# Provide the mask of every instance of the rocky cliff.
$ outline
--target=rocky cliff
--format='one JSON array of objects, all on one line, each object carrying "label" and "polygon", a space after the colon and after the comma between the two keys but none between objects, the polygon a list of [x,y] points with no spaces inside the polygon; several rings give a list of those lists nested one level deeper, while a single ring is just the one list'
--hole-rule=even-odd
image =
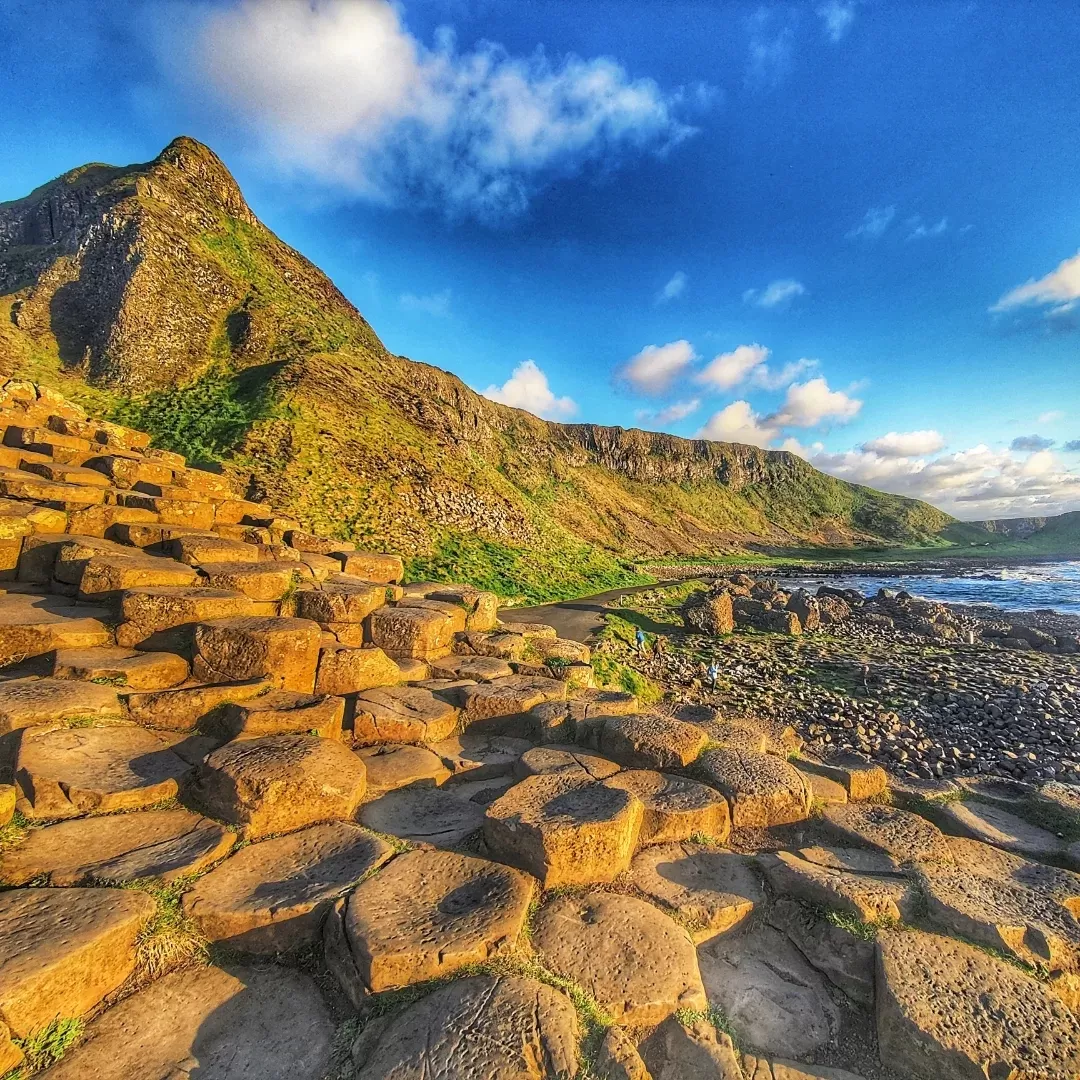
[{"label": "rocky cliff", "polygon": [[792,454],[620,428],[556,424],[485,400],[450,373],[388,353],[364,318],[318,269],[261,225],[223,163],[205,145],[180,137],[149,163],[120,168],[88,164],[0,207],[0,375],[27,374],[155,434],[160,444],[247,476],[251,496],[271,499],[313,528],[413,555],[418,573],[469,577],[504,593],[541,597],[629,580],[627,561],[642,556],[706,555],[746,547],[930,542],[951,519],[927,504],[860,488],[826,476]]}]

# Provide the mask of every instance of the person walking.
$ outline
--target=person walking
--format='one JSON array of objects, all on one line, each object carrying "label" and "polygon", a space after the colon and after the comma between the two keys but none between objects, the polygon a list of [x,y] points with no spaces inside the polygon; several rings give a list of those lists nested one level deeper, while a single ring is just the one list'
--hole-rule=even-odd
[{"label": "person walking", "polygon": [[658,634],[654,637],[653,648],[653,653],[655,658],[660,659],[664,655],[665,649],[664,639],[662,635]]},{"label": "person walking", "polygon": [[646,639],[644,631],[639,627],[636,631],[635,637],[637,654],[640,656],[644,655]]},{"label": "person walking", "polygon": [[711,690],[714,691],[717,689],[717,681],[720,671],[719,664],[714,660],[709,666],[707,670],[707,676],[709,680],[709,685]]}]

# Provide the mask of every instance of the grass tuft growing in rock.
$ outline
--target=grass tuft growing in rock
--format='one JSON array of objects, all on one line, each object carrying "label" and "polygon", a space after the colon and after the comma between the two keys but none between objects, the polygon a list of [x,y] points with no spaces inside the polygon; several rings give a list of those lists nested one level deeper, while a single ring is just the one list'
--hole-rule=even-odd
[{"label": "grass tuft growing in rock", "polygon": [[57,1018],[23,1039],[15,1041],[26,1057],[22,1065],[5,1076],[4,1080],[21,1080],[58,1062],[65,1054],[82,1036],[86,1024],[81,1017]]},{"label": "grass tuft growing in rock", "polygon": [[197,875],[186,875],[164,885],[153,879],[119,883],[118,887],[145,892],[155,900],[157,910],[140,932],[136,947],[137,964],[135,978],[138,983],[148,982],[188,963],[206,963],[209,955],[206,942],[196,925],[183,911],[180,897],[191,887]]}]

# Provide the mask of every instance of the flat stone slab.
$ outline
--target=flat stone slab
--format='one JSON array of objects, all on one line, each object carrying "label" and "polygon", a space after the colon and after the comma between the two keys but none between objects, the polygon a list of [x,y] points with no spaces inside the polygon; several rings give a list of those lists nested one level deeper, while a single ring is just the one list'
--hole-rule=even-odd
[{"label": "flat stone slab", "polygon": [[599,747],[600,751],[629,769],[665,769],[686,767],[694,762],[708,741],[708,735],[700,728],[675,718],[653,715],[626,715],[606,718],[601,730]]},{"label": "flat stone slab", "polygon": [[662,844],[686,840],[692,837],[707,837],[716,842],[727,840],[731,827],[729,806],[723,796],[704,784],[682,777],[650,770],[624,770],[606,780],[609,785],[631,791],[644,805],[639,844]]},{"label": "flat stone slab", "polygon": [[643,813],[643,804],[630,792],[598,782],[571,776],[547,774],[529,777],[510,789],[487,808],[483,832],[490,851],[498,858],[533,873],[547,889],[562,885],[611,881],[629,866],[637,844]]},{"label": "flat stone slab", "polygon": [[950,862],[951,856],[945,837],[937,826],[916,814],[893,807],[875,804],[852,804],[827,807],[823,815],[823,825],[843,841],[866,846],[888,855],[901,863],[914,863],[929,859]]},{"label": "flat stone slab", "polygon": [[383,864],[394,854],[388,844],[353,822],[335,821],[314,825],[289,834],[249,845],[199,880],[183,897],[183,907],[209,941],[221,942],[238,951],[257,954],[288,952],[316,940],[325,914],[334,901],[368,873]]},{"label": "flat stone slab", "polygon": [[532,743],[527,740],[466,731],[462,734],[445,739],[431,746],[432,751],[438,754],[453,775],[455,783],[476,781],[510,776],[521,755],[532,748]]},{"label": "flat stone slab", "polygon": [[21,886],[44,876],[52,886],[69,886],[95,881],[129,881],[153,877],[164,882],[203,870],[228,854],[237,837],[220,824],[182,809],[80,818],[27,832],[26,839],[0,856],[0,884]]},{"label": "flat stone slab", "polygon": [[344,916],[345,937],[359,978],[366,991],[376,993],[441,977],[469,964],[482,962],[514,949],[523,930],[534,888],[531,878],[517,870],[483,859],[439,850],[418,850],[398,856],[378,873],[361,883],[347,898]]},{"label": "flat stone slab", "polygon": [[887,853],[860,848],[851,848],[821,845],[800,849],[797,853],[803,860],[820,866],[859,873],[881,875],[899,874],[903,872],[903,865]]},{"label": "flat stone slab", "polygon": [[768,920],[771,925],[785,934],[809,963],[852,1001],[865,1007],[873,1004],[875,949],[874,942],[845,930],[820,915],[818,909],[791,897],[776,898],[769,911]]},{"label": "flat stone slab", "polygon": [[800,762],[798,769],[810,790],[812,801],[823,805],[844,804],[848,802],[848,792],[842,783],[829,777],[810,770],[805,763]]},{"label": "flat stone slab", "polygon": [[155,901],[145,893],[119,889],[34,889],[0,892],[0,1014],[15,1037],[24,1038],[58,1017],[81,1017],[122,984],[135,968],[137,935],[155,909]]},{"label": "flat stone slab", "polygon": [[946,837],[947,844],[957,865],[967,872],[1002,881],[1011,881],[1023,886],[1056,903],[1076,916],[1080,916],[1080,874],[1072,871],[1030,860],[978,841],[956,837]]},{"label": "flat stone slab", "polygon": [[320,652],[318,670],[315,683],[315,693],[341,695],[363,692],[370,689],[395,685],[401,681],[402,676],[401,667],[377,647],[355,647],[344,645],[324,646]]},{"label": "flat stone slab", "polygon": [[193,670],[196,677],[206,682],[227,682],[265,678],[279,688],[304,693],[313,693],[319,659],[322,632],[318,624],[310,620],[273,616],[238,616],[200,623],[195,629]]},{"label": "flat stone slab", "polygon": [[821,906],[851,913],[864,922],[892,921],[912,917],[917,905],[917,892],[907,880],[896,876],[881,877],[822,866],[805,860],[791,852],[779,851],[758,855],[758,861],[774,893],[796,897]]},{"label": "flat stone slab", "polygon": [[635,856],[631,869],[634,885],[653,901],[676,912],[696,942],[700,943],[725,932],[742,922],[765,897],[761,882],[747,857],[722,849],[686,842],[646,847]]},{"label": "flat stone slab", "polygon": [[562,746],[553,744],[527,749],[515,765],[514,774],[520,779],[535,775],[563,775],[583,779],[604,780],[620,772],[620,765],[601,755],[573,746]]},{"label": "flat stone slab", "polygon": [[682,1020],[672,1015],[660,1025],[641,1043],[640,1050],[650,1080],[744,1080],[732,1039],[726,1033],[718,1033],[711,1021],[703,1017]]},{"label": "flat stone slab", "polygon": [[58,678],[100,682],[142,690],[155,690],[166,689],[183,683],[189,677],[189,664],[184,658],[174,653],[162,652],[142,652],[116,647],[100,647],[84,649],[62,649],[57,651],[53,668],[53,677]]},{"label": "flat stone slab", "polygon": [[32,820],[69,818],[89,814],[146,808],[178,794],[180,779],[191,771],[191,765],[172,751],[166,739],[137,725],[113,723],[89,727],[43,726],[24,730],[16,759],[16,781],[23,794],[18,803],[19,810]]},{"label": "flat stone slab", "polygon": [[456,609],[456,613],[429,606],[432,602],[419,601],[405,606],[383,607],[376,609],[367,617],[366,626],[371,642],[393,657],[413,658],[426,660],[445,655],[450,652],[455,633],[464,629],[464,610]]},{"label": "flat stone slab", "polygon": [[947,931],[1006,952],[1029,964],[1055,969],[1073,969],[1080,960],[1080,922],[1053,894],[1053,888],[1031,888],[1009,875],[978,873],[965,867],[926,863],[919,867],[919,876],[926,898],[929,917]]},{"label": "flat stone slab", "polygon": [[114,687],[50,678],[25,678],[0,682],[0,735],[38,725],[63,723],[88,718],[121,717],[120,702]]},{"label": "flat stone slab", "polygon": [[341,741],[346,702],[342,697],[302,693],[284,690],[274,690],[242,703],[233,703],[221,711],[213,725],[213,729],[230,738],[248,738],[279,734],[314,733],[320,737]]},{"label": "flat stone slab", "polygon": [[769,1047],[771,1052],[794,1058],[808,1058],[838,1034],[840,1016],[821,975],[813,969],[785,935],[768,925],[760,925],[747,934],[737,932],[718,937],[698,950],[702,976],[710,1003],[721,1008],[747,1045],[754,1047]]},{"label": "flat stone slab", "polygon": [[403,1080],[422,1077],[426,1080],[549,1080],[576,1075],[578,1068],[578,1021],[573,1005],[564,994],[544,984],[515,976],[497,977],[485,976],[457,980],[436,990],[398,1014],[371,1039],[362,1032],[352,1050],[361,1080]]},{"label": "flat stone slab", "polygon": [[479,682],[488,682],[513,675],[513,670],[507,662],[496,657],[463,655],[452,655],[430,660],[432,678],[459,679],[467,679]]},{"label": "flat stone slab", "polygon": [[811,1065],[775,1058],[771,1060],[762,1057],[746,1054],[741,1061],[744,1080],[863,1080],[862,1077],[846,1070],[816,1065]]},{"label": "flat stone slab", "polygon": [[955,940],[915,931],[889,931],[879,934],[876,982],[876,1019],[880,1057],[894,1069],[917,1080],[963,1080],[981,1076],[1066,1078],[1080,1074],[1080,1022],[1047,986],[978,949]]},{"label": "flat stone slab", "polygon": [[849,798],[856,801],[871,798],[887,790],[887,775],[882,767],[856,753],[840,753],[830,758],[828,762],[820,763],[807,763],[806,770],[841,783]]},{"label": "flat stone slab", "polygon": [[390,744],[361,748],[355,752],[364,761],[367,772],[367,793],[369,797],[406,787],[423,786],[441,786],[452,774],[438,754],[424,747],[402,744]]},{"label": "flat stone slab", "polygon": [[553,971],[582,985],[621,1027],[658,1024],[681,1009],[704,1010],[707,1006],[695,949],[687,933],[662,911],[638,898],[613,893],[593,892],[580,896],[561,896],[547,902],[536,916],[533,943]]},{"label": "flat stone slab", "polygon": [[386,793],[363,806],[360,819],[368,828],[409,841],[432,844],[437,847],[455,847],[484,826],[484,811],[482,807],[444,788],[411,788]]},{"label": "flat stone slab", "polygon": [[358,745],[373,745],[383,743],[434,744],[449,737],[457,726],[459,710],[447,701],[425,689],[408,686],[396,686],[365,691],[356,697],[354,707],[353,737]]},{"label": "flat stone slab", "polygon": [[241,827],[247,839],[296,830],[321,821],[353,818],[367,788],[364,763],[339,742],[308,735],[279,735],[232,742],[211,753],[197,771],[192,796],[210,815]]},{"label": "flat stone slab", "polygon": [[722,748],[706,751],[697,761],[702,779],[726,797],[730,805],[733,827],[766,827],[804,820],[809,814],[811,802],[810,791],[797,769],[781,757],[749,751]]},{"label": "flat stone slab", "polygon": [[480,721],[517,716],[526,713],[535,706],[546,701],[565,700],[567,692],[566,682],[538,676],[525,676],[515,675],[462,689],[463,719],[467,725]]},{"label": "flat stone slab", "polygon": [[70,647],[79,648],[107,645],[111,639],[111,632],[102,620],[109,615],[104,609],[95,610],[83,605],[77,607],[62,597],[7,594],[0,597],[0,664],[8,664],[26,657],[39,656],[59,648]]},{"label": "flat stone slab", "polygon": [[52,1080],[156,1080],[249,1080],[278,1076],[296,1080],[321,1080],[329,1067],[335,1025],[314,982],[304,974],[278,966],[256,968],[207,966],[178,971],[167,975],[107,1011],[87,1028],[84,1041],[45,1074]]},{"label": "flat stone slab", "polygon": [[1062,840],[1052,833],[1033,825],[998,806],[974,800],[947,802],[939,810],[954,831],[963,836],[996,846],[1016,854],[1044,858],[1061,854],[1065,846]]}]

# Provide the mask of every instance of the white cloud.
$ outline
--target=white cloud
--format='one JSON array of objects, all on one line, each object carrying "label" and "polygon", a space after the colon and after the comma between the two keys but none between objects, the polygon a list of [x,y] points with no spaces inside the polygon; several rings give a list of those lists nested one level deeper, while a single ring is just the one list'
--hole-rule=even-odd
[{"label": "white cloud", "polygon": [[648,394],[662,394],[678,376],[682,374],[696,357],[693,346],[684,338],[661,346],[648,345],[630,359],[620,372],[620,376],[640,392]]},{"label": "white cloud", "polygon": [[847,34],[854,20],[855,14],[855,3],[838,0],[827,0],[817,8],[817,13],[822,20],[826,34],[831,42],[837,43]]},{"label": "white cloud", "polygon": [[795,279],[779,279],[771,282],[763,289],[748,289],[743,294],[743,301],[765,309],[770,309],[788,306],[794,298],[806,294],[806,287]]},{"label": "white cloud", "polygon": [[677,401],[655,412],[645,410],[639,411],[636,415],[639,422],[659,426],[677,423],[685,419],[697,411],[700,406],[700,399],[695,398],[687,401]]},{"label": "white cloud", "polygon": [[1010,450],[1021,453],[1035,453],[1047,450],[1054,445],[1055,440],[1035,434],[1031,435],[1014,438],[1010,444]]},{"label": "white cloud", "polygon": [[770,354],[770,350],[756,343],[749,345],[739,345],[732,351],[716,355],[695,377],[695,382],[722,390],[728,390],[742,383],[754,370],[765,363]]},{"label": "white cloud", "polygon": [[658,304],[662,304],[676,298],[684,292],[687,282],[687,275],[682,271],[677,271],[659,292],[654,300]]},{"label": "white cloud", "polygon": [[792,384],[788,389],[784,402],[771,419],[778,427],[812,427],[827,420],[845,422],[857,415],[863,403],[842,391],[830,389],[825,378],[819,377],[803,383]]},{"label": "white cloud", "polygon": [[910,230],[906,240],[910,241],[940,236],[946,232],[949,227],[947,217],[943,217],[934,224],[928,225],[918,216],[908,218],[905,223]]},{"label": "white cloud", "polygon": [[399,298],[399,304],[405,311],[421,312],[436,317],[447,317],[450,313],[451,289],[446,289],[430,295],[418,295],[411,293],[403,293]]},{"label": "white cloud", "polygon": [[1039,279],[1031,279],[1002,296],[989,310],[996,313],[1024,306],[1052,306],[1051,314],[1060,314],[1074,309],[1080,299],[1080,251],[1074,256],[1062,261],[1055,270]]},{"label": "white cloud", "polygon": [[699,431],[696,437],[718,441],[742,443],[767,448],[778,435],[778,429],[769,422],[769,418],[757,415],[746,400],[737,400],[713,415]]},{"label": "white cloud", "polygon": [[1039,415],[1035,421],[1040,425],[1047,425],[1057,423],[1064,419],[1066,414],[1061,410],[1050,410]]},{"label": "white cloud", "polygon": [[862,237],[873,239],[879,238],[888,229],[896,214],[896,205],[881,207],[874,207],[867,210],[861,222],[850,230],[846,235],[847,240]]},{"label": "white cloud", "polygon": [[889,458],[922,456],[938,452],[945,447],[945,439],[938,431],[930,429],[908,432],[891,432],[862,444],[861,450],[874,453],[882,457]]},{"label": "white cloud", "polygon": [[819,449],[804,454],[818,469],[852,482],[894,493],[924,499],[961,518],[971,520],[999,517],[1040,516],[1080,509],[1080,475],[1064,468],[1053,452],[1043,451],[1021,457],[1009,450],[996,451],[983,444],[936,458],[890,457],[863,448],[841,453],[827,453]]},{"label": "white cloud", "polygon": [[550,388],[545,374],[533,360],[529,359],[517,365],[510,378],[500,387],[493,384],[482,392],[483,396],[493,401],[525,410],[546,419],[557,420],[567,419],[577,412],[577,404],[569,397],[557,397]]},{"label": "white cloud", "polygon": [[183,7],[185,49],[162,49],[162,62],[185,87],[192,85],[232,111],[239,122],[254,132],[277,165],[302,171],[359,196],[392,204],[435,206],[451,216],[469,215],[492,222],[523,212],[533,194],[554,178],[578,172],[593,162],[607,169],[628,155],[664,152],[697,131],[682,118],[688,108],[706,105],[712,92],[707,88],[665,90],[650,78],[634,78],[612,58],[548,57],[541,48],[521,57],[488,40],[461,52],[449,27],[437,30],[431,47],[414,37],[403,24],[400,6],[383,0],[243,0],[224,8]]}]

